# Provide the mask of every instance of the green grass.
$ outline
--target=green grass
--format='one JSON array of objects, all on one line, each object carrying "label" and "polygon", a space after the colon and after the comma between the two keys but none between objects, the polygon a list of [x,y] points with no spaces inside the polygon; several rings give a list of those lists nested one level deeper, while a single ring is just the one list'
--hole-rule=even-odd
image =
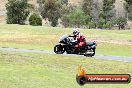
[{"label": "green grass", "polygon": [[97,54],[110,55],[121,56],[132,57],[132,46],[128,45],[112,44],[110,43],[102,43],[98,45],[96,51],[97,49],[96,53],[97,51]]},{"label": "green grass", "polygon": [[[75,79],[78,65],[82,65],[86,70],[88,74],[106,74],[132,74],[132,63],[123,62],[119,61],[105,60],[101,60],[99,59],[82,57],[68,56],[44,54],[26,53],[14,52],[0,51],[0,82],[1,88],[82,88],[82,87],[77,84]],[[84,85],[83,88],[126,88],[131,88],[132,87],[132,83],[128,84],[92,84]]]},{"label": "green grass", "polygon": [[[64,34],[68,34],[72,33],[72,28],[66,28],[52,27],[38,26],[20,25],[14,25],[0,24],[0,46],[7,47],[23,48],[32,49],[38,49],[45,50],[43,49],[53,50],[54,45],[57,44],[59,38]],[[123,56],[132,57],[132,35],[132,30],[120,30],[122,31],[114,30],[94,30],[83,29],[79,30],[87,37],[87,40],[93,40],[98,41],[97,44],[98,44],[97,49],[97,53],[99,54],[110,55],[114,55]],[[127,45],[130,44],[131,44],[131,45]]]},{"label": "green grass", "polygon": [[[83,88],[77,84],[75,79],[78,65],[81,65],[86,69],[87,73],[92,74],[132,74],[132,64],[131,62],[127,62],[111,60],[103,60],[95,58],[91,58],[78,56],[78,57],[74,56],[54,55],[49,54],[29,53],[1,51],[0,52],[0,87],[3,88]],[[55,28],[51,27],[39,27],[41,26],[36,27],[27,25],[12,25],[0,24],[0,46],[3,47],[28,48],[26,49],[38,49],[43,50],[45,49],[52,50],[54,46],[58,41],[59,37],[64,34],[68,34],[72,32],[71,28],[66,28],[68,29],[56,27]],[[112,31],[108,30],[92,30],[83,29],[79,30],[89,39],[87,40],[102,40],[98,41],[97,52],[98,54],[111,55],[116,55],[123,56],[132,57],[132,45],[128,45],[129,41],[131,41],[132,35],[132,30],[121,31],[113,30]],[[128,84],[90,84],[82,86],[85,88],[118,88],[130,88],[132,87],[132,83]],[[123,44],[118,44],[119,41],[122,41]],[[105,40],[105,42],[100,42],[103,40]],[[115,42],[113,43],[109,42],[111,41]],[[124,44],[123,42],[128,42]]]}]

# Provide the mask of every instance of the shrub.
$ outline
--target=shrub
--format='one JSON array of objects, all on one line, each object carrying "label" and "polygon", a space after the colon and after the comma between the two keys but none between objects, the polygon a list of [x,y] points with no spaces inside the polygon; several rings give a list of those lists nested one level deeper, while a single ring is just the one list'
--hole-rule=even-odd
[{"label": "shrub", "polygon": [[107,23],[103,25],[103,28],[109,28],[109,30],[112,26],[112,24],[109,20]]},{"label": "shrub", "polygon": [[89,22],[89,29],[92,28],[96,28],[96,23],[94,22]]},{"label": "shrub", "polygon": [[98,28],[101,28],[102,30],[104,23],[105,25],[105,19],[104,19],[101,17],[98,22]]},{"label": "shrub", "polygon": [[124,29],[124,25],[127,23],[127,19],[124,17],[120,17],[116,18],[116,23],[119,27],[119,29]]},{"label": "shrub", "polygon": [[128,18],[131,22],[132,21],[132,12],[128,14]]},{"label": "shrub", "polygon": [[40,16],[38,14],[34,13],[30,16],[29,20],[29,24],[35,26],[41,26],[42,24],[42,20]]}]

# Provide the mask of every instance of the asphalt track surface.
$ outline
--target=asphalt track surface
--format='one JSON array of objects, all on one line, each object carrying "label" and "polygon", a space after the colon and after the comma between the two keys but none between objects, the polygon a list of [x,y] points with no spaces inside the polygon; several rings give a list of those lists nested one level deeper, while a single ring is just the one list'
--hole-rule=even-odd
[{"label": "asphalt track surface", "polygon": [[[43,53],[52,54],[56,54],[52,51],[46,50],[41,50],[31,49],[17,48],[4,47],[0,47],[0,50],[3,51],[13,51],[22,52],[35,53]],[[114,60],[128,62],[132,62],[132,57],[126,57],[118,56],[106,55],[102,55],[96,54],[93,58],[101,59],[110,60]],[[69,54],[64,54],[62,55],[71,56],[76,56],[83,57],[81,56],[85,57],[83,55],[79,55]]]}]

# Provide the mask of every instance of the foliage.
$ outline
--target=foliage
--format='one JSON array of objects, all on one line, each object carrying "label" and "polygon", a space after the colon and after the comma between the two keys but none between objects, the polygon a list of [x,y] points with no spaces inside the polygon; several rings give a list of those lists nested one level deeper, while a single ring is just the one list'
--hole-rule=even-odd
[{"label": "foliage", "polygon": [[62,21],[63,26],[66,27],[70,26],[70,20],[69,15],[63,15],[61,19]]},{"label": "foliage", "polygon": [[91,16],[87,15],[85,18],[85,25],[86,25],[90,24],[88,23],[91,22],[91,18],[92,20]]},{"label": "foliage", "polygon": [[107,28],[106,29],[108,28],[109,30],[112,26],[112,24],[109,20],[106,24],[103,24],[103,28]]},{"label": "foliage", "polygon": [[128,14],[128,19],[132,21],[132,12]]},{"label": "foliage", "polygon": [[[82,10],[84,13],[86,17],[85,21],[85,25],[86,25],[93,24],[88,22],[91,22],[92,16],[93,4],[93,0],[83,0],[82,6]],[[89,27],[90,27],[90,26],[89,25]]]},{"label": "foliage", "polygon": [[29,3],[28,5],[27,0],[8,0],[8,3],[6,4],[7,16],[7,23],[10,24],[24,24],[27,17],[29,13],[28,9]]},{"label": "foliage", "polygon": [[102,13],[104,20],[105,18],[105,23],[106,25],[107,21],[110,21],[113,15],[112,15],[110,11],[113,10],[114,6],[113,4],[115,3],[115,0],[103,0],[103,4]]},{"label": "foliage", "polygon": [[109,30],[112,26],[112,22],[115,17],[116,12],[115,14],[116,10],[115,12],[114,7],[115,0],[103,0],[103,6],[101,11],[100,11],[98,23],[98,28],[102,28],[100,29],[105,28],[109,28]]},{"label": "foliage", "polygon": [[128,19],[131,20],[132,20],[132,0],[124,0],[126,1],[125,6],[126,11],[127,9],[128,15]]},{"label": "foliage", "polygon": [[65,4],[67,5],[68,4],[68,0],[60,0],[60,1],[62,5]]},{"label": "foliage", "polygon": [[40,13],[44,10],[44,4],[45,0],[37,0],[38,7],[37,8]]},{"label": "foliage", "polygon": [[92,21],[97,22],[99,19],[100,6],[100,1],[98,0],[93,0],[92,15],[91,14]]},{"label": "foliage", "polygon": [[79,27],[85,24],[87,16],[86,18],[86,16],[82,11],[81,9],[77,9],[73,11],[69,14],[70,22],[70,24],[73,24],[70,26],[75,26],[75,25]]},{"label": "foliage", "polygon": [[101,28],[102,30],[104,23],[105,25],[105,19],[101,17],[98,22],[98,28]]},{"label": "foliage", "polygon": [[82,9],[85,14],[91,16],[93,5],[93,0],[83,0]]},{"label": "foliage", "polygon": [[116,23],[117,25],[122,24],[126,24],[127,23],[127,19],[124,17],[119,17],[116,19]]},{"label": "foliage", "polygon": [[38,14],[34,13],[30,16],[29,20],[29,24],[35,26],[41,26],[42,24],[42,20],[40,16]]},{"label": "foliage", "polygon": [[126,9],[128,13],[132,12],[132,0],[124,0],[126,1],[125,6]]},{"label": "foliage", "polygon": [[92,28],[96,28],[96,23],[94,22],[89,22],[88,26],[89,24],[89,29]]},{"label": "foliage", "polygon": [[62,7],[61,14],[61,18],[63,26],[66,27],[70,26],[70,19],[69,15],[74,9],[75,11],[75,7],[72,5],[63,5]]},{"label": "foliage", "polygon": [[58,20],[61,16],[61,10],[62,6],[60,2],[56,0],[45,0],[41,3],[43,4],[43,9],[40,10],[42,10],[41,13],[42,17],[44,18],[48,18],[51,23],[51,26],[55,27],[56,25],[57,27],[58,21]]},{"label": "foliage", "polygon": [[119,17],[116,19],[116,23],[119,27],[120,30],[121,28],[124,29],[124,25],[127,23],[127,19],[124,17]]}]

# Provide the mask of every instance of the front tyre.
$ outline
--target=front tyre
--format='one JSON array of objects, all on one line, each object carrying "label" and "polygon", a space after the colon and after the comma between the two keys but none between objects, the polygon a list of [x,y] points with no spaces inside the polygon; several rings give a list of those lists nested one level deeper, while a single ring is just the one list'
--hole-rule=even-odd
[{"label": "front tyre", "polygon": [[94,49],[88,50],[85,52],[84,56],[89,57],[91,57],[95,55],[95,47]]},{"label": "front tyre", "polygon": [[94,53],[91,55],[94,56],[95,54],[95,49],[94,47],[92,50]]},{"label": "front tyre", "polygon": [[55,45],[54,48],[54,52],[57,54],[63,54],[65,52],[63,46],[61,45]]}]

